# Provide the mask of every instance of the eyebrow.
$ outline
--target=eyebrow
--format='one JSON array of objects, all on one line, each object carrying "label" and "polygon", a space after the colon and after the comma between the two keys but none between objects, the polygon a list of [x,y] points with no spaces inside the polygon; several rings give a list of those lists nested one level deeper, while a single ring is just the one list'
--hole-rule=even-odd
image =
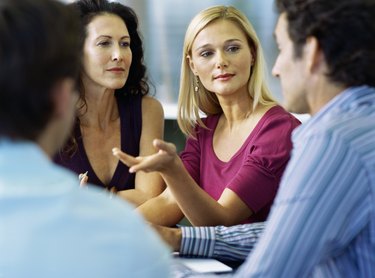
[{"label": "eyebrow", "polygon": [[[225,43],[226,44],[232,43],[235,42],[243,42],[242,40],[238,39],[228,39],[230,40],[226,40]],[[205,44],[197,48],[195,51],[198,51],[205,48],[210,46],[212,44],[207,43],[209,44]]]},{"label": "eyebrow", "polygon": [[[95,39],[105,38],[112,39],[112,36],[106,35],[101,35],[99,36]],[[129,38],[130,40],[130,36],[126,35],[127,36],[123,36],[119,39],[123,40],[121,39],[125,39]]]}]

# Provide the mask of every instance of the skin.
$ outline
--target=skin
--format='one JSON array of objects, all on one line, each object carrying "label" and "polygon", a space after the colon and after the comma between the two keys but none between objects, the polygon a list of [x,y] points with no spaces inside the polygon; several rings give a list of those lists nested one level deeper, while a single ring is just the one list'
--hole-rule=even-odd
[{"label": "skin", "polygon": [[179,252],[181,244],[182,238],[182,232],[180,228],[173,228],[161,226],[159,225],[151,224],[151,227],[156,230],[161,237],[163,241],[171,247],[174,252]]},{"label": "skin", "polygon": [[[211,23],[207,26],[197,35],[192,47],[192,55],[187,58],[192,72],[199,77],[203,86],[215,93],[223,109],[223,113],[215,130],[213,144],[215,153],[219,159],[225,162],[230,160],[233,155],[237,152],[263,115],[272,107],[259,106],[255,111],[251,111],[251,101],[247,88],[253,57],[246,36],[238,26],[229,20],[219,20]],[[164,199],[160,197],[159,202],[153,200],[152,205],[153,213],[144,215],[151,222],[166,225],[174,225],[173,221],[181,217],[178,207],[193,225],[199,226],[204,225],[232,225],[237,224],[250,216],[252,212],[242,200],[231,189],[225,189],[218,201],[209,196],[190,176],[184,167],[182,162],[178,156],[174,145],[160,140],[154,140],[153,143],[158,152],[149,156],[132,157],[115,148],[112,153],[130,167],[130,172],[159,172],[167,185],[167,191],[163,193]],[[163,212],[168,205],[168,216]],[[164,222],[160,221],[161,217]]]},{"label": "skin", "polygon": [[[109,184],[119,162],[117,158],[111,155],[111,148],[120,146],[120,118],[116,100],[114,94],[115,90],[124,86],[129,74],[130,66],[132,62],[132,53],[130,47],[131,39],[126,25],[120,17],[112,14],[105,14],[94,17],[87,27],[88,35],[84,44],[83,69],[82,79],[86,94],[87,112],[80,117],[82,137],[86,152],[91,165],[100,180],[105,184]],[[156,152],[151,143],[152,138],[162,138],[164,128],[162,107],[156,99],[146,96],[142,99],[142,130],[140,144],[140,155],[148,155]],[[118,192],[119,196],[131,202],[137,206],[161,193],[164,188],[163,183],[158,173],[140,173],[136,175],[135,189]],[[82,182],[89,181],[90,176]]]}]

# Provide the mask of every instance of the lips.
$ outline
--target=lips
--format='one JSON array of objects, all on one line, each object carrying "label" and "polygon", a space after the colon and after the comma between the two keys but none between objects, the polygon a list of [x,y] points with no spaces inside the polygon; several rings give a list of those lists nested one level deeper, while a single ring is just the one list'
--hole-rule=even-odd
[{"label": "lips", "polygon": [[220,74],[216,76],[214,76],[214,79],[226,79],[230,78],[234,76],[234,74],[224,73],[225,74]]},{"label": "lips", "polygon": [[124,68],[118,67],[113,67],[115,68],[111,68],[107,69],[107,71],[114,72],[123,72],[126,70]]}]

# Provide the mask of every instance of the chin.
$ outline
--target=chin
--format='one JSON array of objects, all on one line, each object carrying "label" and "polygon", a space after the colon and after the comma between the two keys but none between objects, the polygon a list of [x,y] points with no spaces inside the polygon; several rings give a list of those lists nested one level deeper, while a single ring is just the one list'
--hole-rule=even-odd
[{"label": "chin", "polygon": [[108,84],[108,87],[107,88],[115,90],[120,89],[124,87],[126,83],[124,82],[118,82],[120,83],[116,83]]},{"label": "chin", "polygon": [[298,94],[294,93],[295,94],[284,94],[284,103],[283,107],[289,112],[299,114],[305,114],[310,112],[310,110],[305,97],[302,93]]}]

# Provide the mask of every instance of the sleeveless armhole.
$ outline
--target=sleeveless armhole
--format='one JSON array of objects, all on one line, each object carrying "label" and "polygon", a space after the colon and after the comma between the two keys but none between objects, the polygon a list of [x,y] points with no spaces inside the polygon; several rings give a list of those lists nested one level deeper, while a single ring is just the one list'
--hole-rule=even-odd
[{"label": "sleeveless armhole", "polygon": [[[133,156],[138,156],[142,129],[142,95],[138,94],[134,95],[134,94],[125,95],[121,94],[116,94],[120,116],[121,128],[121,149],[125,152]],[[135,174],[130,174],[129,169],[124,163],[119,162],[111,182],[116,188],[118,190],[134,189],[135,178]]]}]

